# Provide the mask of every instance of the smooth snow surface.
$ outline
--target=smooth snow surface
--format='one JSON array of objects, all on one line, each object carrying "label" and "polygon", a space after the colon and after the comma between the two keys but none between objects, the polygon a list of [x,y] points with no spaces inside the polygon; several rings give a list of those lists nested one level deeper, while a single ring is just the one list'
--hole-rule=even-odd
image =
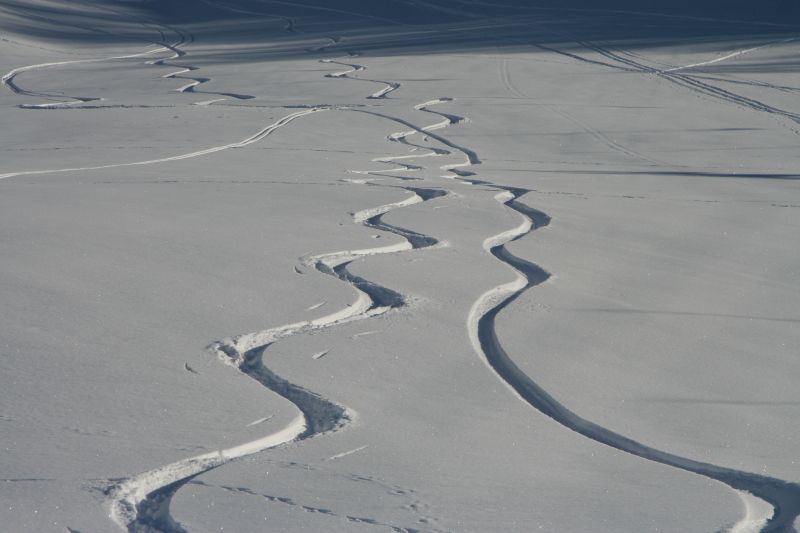
[{"label": "smooth snow surface", "polygon": [[676,2],[471,0],[285,0],[14,0],[0,4],[0,439],[0,530],[12,532],[110,532],[165,533],[226,531],[347,532],[797,532],[800,509],[800,254],[800,6],[791,1]]}]

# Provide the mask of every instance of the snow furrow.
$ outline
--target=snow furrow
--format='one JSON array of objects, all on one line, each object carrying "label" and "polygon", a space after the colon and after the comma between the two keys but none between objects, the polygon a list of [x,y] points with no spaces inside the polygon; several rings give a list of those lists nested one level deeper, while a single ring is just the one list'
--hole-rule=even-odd
[{"label": "snow furrow", "polygon": [[285,116],[248,137],[240,141],[212,147],[188,153],[149,160],[93,166],[40,170],[19,171],[0,174],[0,179],[22,176],[96,170],[125,167],[150,165],[182,160],[203,156],[231,149],[241,148],[259,141],[268,136],[278,129],[301,117],[318,112],[333,109],[327,106],[320,106],[300,110]]},{"label": "snow furrow", "polygon": [[22,73],[55,67],[105,62],[120,60],[141,58],[168,51],[169,47],[161,46],[161,47],[139,53],[99,58],[72,60],[36,64],[15,68],[3,75],[0,82],[15,94],[45,98],[66,98],[70,100],[61,100],[40,104],[24,104],[19,107],[26,108],[45,108],[59,106],[70,106],[103,99],[99,97],[66,96],[33,91],[22,88],[15,79]]},{"label": "snow furrow", "polygon": [[442,196],[444,191],[426,189],[415,193],[409,199],[364,211],[368,215],[352,216],[355,222],[403,236],[410,235],[402,246],[391,246],[351,251],[339,251],[303,258],[304,263],[352,285],[358,293],[357,301],[341,310],[317,319],[290,324],[214,342],[209,348],[225,364],[232,366],[295,405],[302,413],[288,427],[259,439],[234,447],[189,458],[137,475],[114,486],[107,491],[112,500],[112,517],[122,528],[134,533],[180,533],[185,530],[170,517],[169,510],[172,495],[187,482],[196,476],[236,459],[285,444],[340,430],[353,422],[357,414],[275,374],[263,362],[264,351],[273,343],[286,337],[320,330],[379,315],[407,305],[404,297],[397,292],[352,274],[345,268],[357,257],[431,247],[437,243],[436,239],[383,224],[379,218],[391,210]]},{"label": "snow furrow", "polygon": [[[775,533],[793,530],[792,525],[800,513],[800,485],[771,477],[719,466],[676,455],[638,442],[579,416],[557,400],[519,368],[503,348],[496,333],[495,321],[498,314],[529,289],[547,281],[551,275],[538,265],[516,256],[505,247],[508,243],[522,238],[537,229],[550,224],[549,216],[518,201],[519,197],[527,193],[527,189],[500,185],[484,180],[470,179],[467,183],[484,186],[499,191],[495,199],[520,215],[522,220],[518,226],[487,238],[482,245],[485,250],[514,271],[515,279],[486,291],[474,303],[468,315],[467,330],[473,348],[486,364],[520,399],[567,428],[588,438],[632,455],[716,480],[735,490],[743,499],[747,512],[729,531],[733,533]],[[462,151],[469,161],[478,160],[476,153],[440,137],[450,146]],[[417,106],[420,110],[436,113],[426,107],[435,103],[446,102],[451,99],[440,99]],[[769,504],[769,510],[760,500]]]},{"label": "snow furrow", "polygon": [[348,70],[326,74],[326,77],[352,80],[381,84],[385,87],[366,97],[369,99],[386,99],[388,94],[398,89],[402,85],[396,82],[390,82],[381,80],[362,78],[350,76],[352,73],[367,70],[363,65],[346,63],[330,59],[321,59],[320,62],[327,64],[336,64],[342,66],[348,67]]},{"label": "snow furrow", "polygon": [[495,322],[497,315],[528,289],[546,281],[551,275],[537,265],[515,256],[504,245],[522,237],[542,225],[535,223],[528,207],[517,201],[519,194],[505,191],[497,195],[496,199],[521,215],[523,222],[516,228],[485,239],[483,246],[493,256],[510,267],[517,274],[514,280],[489,290],[477,299],[469,313],[468,328],[471,342],[475,350],[502,381],[522,400],[566,427],[595,441],[642,458],[677,468],[719,481],[738,491],[743,491],[769,503],[774,509],[772,516],[754,516],[753,509],[764,508],[751,504],[747,506],[748,514],[730,530],[738,533],[759,531],[763,533],[789,530],[800,512],[800,485],[769,477],[719,466],[676,455],[638,442],[579,416],[557,400],[519,368],[504,350],[497,336]]},{"label": "snow furrow", "polygon": [[[115,485],[107,491],[112,501],[112,517],[122,528],[135,533],[181,533],[186,530],[170,516],[169,507],[173,494],[194,477],[236,459],[288,443],[343,429],[356,419],[356,413],[275,374],[264,364],[263,355],[270,345],[286,337],[317,331],[380,315],[407,305],[406,298],[395,291],[351,273],[347,268],[353,261],[362,257],[435,247],[440,242],[433,237],[385,223],[381,218],[390,211],[427,201],[445,195],[446,191],[435,189],[400,187],[413,194],[401,201],[362,210],[352,214],[353,222],[403,237],[403,242],[386,246],[324,253],[300,258],[303,264],[351,285],[358,292],[355,303],[316,319],[298,322],[221,340],[208,347],[222,362],[235,368],[295,405],[302,414],[288,427],[259,439],[231,448],[196,456],[163,466],[136,476]],[[273,131],[300,116],[319,111],[324,108],[313,108],[294,113],[235,145],[242,146],[261,140]]]}]

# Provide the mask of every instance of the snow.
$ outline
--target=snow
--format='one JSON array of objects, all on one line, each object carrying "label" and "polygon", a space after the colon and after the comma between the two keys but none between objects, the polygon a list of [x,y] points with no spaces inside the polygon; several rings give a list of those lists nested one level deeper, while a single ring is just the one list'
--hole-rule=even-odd
[{"label": "snow", "polygon": [[800,510],[799,408],[800,280],[796,241],[800,229],[798,35],[790,4],[764,4],[757,13],[744,3],[660,6],[623,2],[585,3],[449,0],[402,2],[221,0],[194,2],[20,0],[0,5],[0,436],[0,524],[13,532],[350,531],[487,532],[791,531]]}]

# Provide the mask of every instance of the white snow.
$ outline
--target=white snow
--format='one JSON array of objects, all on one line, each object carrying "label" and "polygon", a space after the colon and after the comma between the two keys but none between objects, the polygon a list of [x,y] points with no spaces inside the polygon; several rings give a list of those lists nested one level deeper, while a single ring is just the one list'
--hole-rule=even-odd
[{"label": "white snow", "polygon": [[791,17],[751,19],[737,11],[624,9],[619,3],[546,5],[513,1],[324,2],[19,0],[0,6],[0,489],[0,529],[16,532],[347,531],[496,532],[791,531],[800,510],[799,347],[800,281],[797,246],[800,227],[800,84],[797,77],[800,28]]}]

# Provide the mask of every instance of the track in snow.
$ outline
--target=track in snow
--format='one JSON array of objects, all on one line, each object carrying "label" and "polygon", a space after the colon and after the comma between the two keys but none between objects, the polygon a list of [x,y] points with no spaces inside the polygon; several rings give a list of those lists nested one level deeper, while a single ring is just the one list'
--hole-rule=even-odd
[{"label": "track in snow", "polygon": [[112,519],[129,532],[152,532],[181,533],[185,531],[169,514],[171,498],[177,490],[198,475],[220,466],[230,461],[291,442],[296,442],[343,429],[356,418],[354,412],[277,375],[264,364],[263,357],[266,349],[279,340],[290,336],[308,333],[380,315],[407,305],[406,299],[399,293],[353,274],[347,268],[356,258],[433,247],[439,243],[435,238],[385,223],[381,218],[389,211],[442,196],[447,192],[437,189],[405,188],[414,194],[405,200],[353,214],[354,222],[403,237],[406,242],[382,247],[332,252],[303,258],[303,263],[353,286],[359,294],[355,303],[321,318],[286,325],[215,342],[209,348],[226,364],[232,366],[295,405],[302,413],[290,426],[259,439],[234,447],[189,458],[140,474],[115,485],[106,491],[112,501]]},{"label": "track in snow", "polygon": [[54,67],[105,62],[119,60],[141,58],[167,51],[168,47],[162,46],[157,48],[140,53],[100,58],[73,60],[36,64],[16,68],[3,75],[0,82],[16,94],[46,98],[54,101],[41,104],[23,104],[18,107],[29,109],[43,109],[64,106],[73,106],[89,102],[102,100],[102,97],[72,96],[66,96],[59,94],[34,91],[25,89],[18,84],[16,78],[22,73]]},{"label": "track in snow", "polygon": [[[793,525],[800,513],[800,485],[775,478],[719,466],[683,457],[642,444],[579,416],[557,400],[519,368],[505,351],[497,337],[495,324],[496,316],[529,289],[546,281],[551,275],[538,265],[516,256],[505,247],[508,243],[522,238],[531,232],[550,223],[550,217],[518,201],[529,190],[501,185],[482,180],[470,179],[469,183],[500,191],[494,198],[521,216],[522,222],[516,227],[488,238],[483,242],[484,249],[515,272],[515,280],[491,289],[480,296],[473,305],[468,316],[467,329],[474,349],[497,376],[513,390],[519,398],[565,427],[597,442],[636,456],[722,482],[740,493],[750,494],[770,504],[774,511],[772,517],[753,515],[754,505],[744,496],[748,514],[729,530],[733,533],[773,533],[794,531]],[[468,161],[478,158],[475,153],[448,141],[448,146],[461,150]],[[418,108],[434,113],[427,105]],[[451,115],[441,114],[445,119]],[[416,127],[417,132],[424,129]]]},{"label": "track in snow", "polygon": [[318,106],[300,110],[289,114],[240,141],[216,146],[188,153],[149,160],[92,166],[39,170],[19,171],[0,174],[0,179],[22,176],[96,170],[136,166],[144,166],[182,160],[209,155],[217,152],[244,147],[257,142],[272,134],[273,132],[299,118],[318,112],[334,109],[328,106]]},{"label": "track in snow", "polygon": [[348,70],[340,71],[324,75],[329,78],[333,78],[344,79],[374,83],[383,85],[384,87],[368,96],[367,99],[386,99],[388,94],[398,89],[401,85],[400,83],[381,80],[353,77],[349,74],[366,70],[366,66],[350,63],[346,63],[331,59],[320,59],[321,63],[338,65],[348,67]]},{"label": "track in snow", "polygon": [[[302,413],[290,426],[259,439],[228,449],[196,456],[163,466],[130,478],[109,488],[107,492],[112,501],[112,518],[128,532],[148,532],[181,533],[186,530],[170,516],[169,508],[172,497],[177,490],[198,475],[220,466],[230,461],[291,442],[299,441],[343,429],[355,419],[355,413],[275,374],[264,364],[263,357],[266,349],[275,342],[286,337],[312,332],[380,315],[408,305],[405,297],[395,291],[351,273],[347,268],[353,261],[361,257],[430,248],[440,243],[433,237],[386,223],[382,217],[391,210],[427,201],[448,194],[443,189],[399,187],[413,194],[399,202],[363,210],[353,214],[353,222],[403,237],[404,242],[387,246],[325,253],[301,258],[302,264],[354,286],[358,294],[356,302],[323,317],[242,335],[213,343],[209,348],[226,364],[232,366],[295,405]],[[279,127],[296,118],[323,109],[311,108],[287,116],[279,126],[268,128],[249,138],[247,144],[260,140]]]}]

